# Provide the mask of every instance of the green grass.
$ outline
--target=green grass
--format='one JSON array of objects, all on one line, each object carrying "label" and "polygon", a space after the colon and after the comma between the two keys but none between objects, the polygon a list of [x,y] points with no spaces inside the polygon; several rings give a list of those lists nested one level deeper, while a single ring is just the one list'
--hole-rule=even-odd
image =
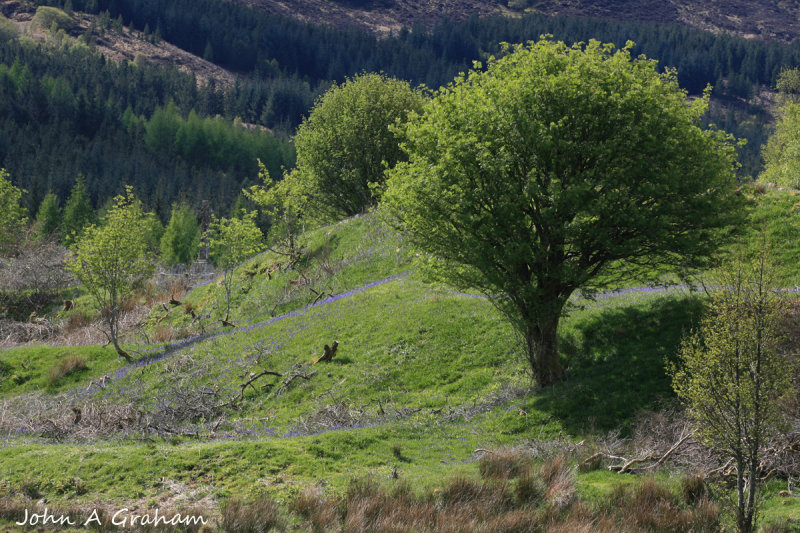
[{"label": "green grass", "polygon": [[775,264],[776,283],[781,286],[788,287],[800,285],[800,220],[800,194],[796,191],[769,191],[764,194],[754,196],[755,207],[752,211],[747,224],[748,231],[740,238],[745,248],[751,255],[762,247],[762,233],[766,234],[767,242],[770,243]]},{"label": "green grass", "polygon": [[[123,363],[112,347],[88,346],[67,346],[57,347],[40,345],[22,347],[0,352],[0,397],[9,395],[40,390],[53,393],[78,386],[123,366]],[[86,360],[88,368],[67,375],[51,384],[49,380],[50,370],[59,365],[60,361],[70,356],[83,356]]]},{"label": "green grass", "polygon": [[[486,298],[473,297],[425,281],[413,271],[412,253],[370,215],[310,232],[305,257],[291,270],[276,268],[283,256],[267,252],[245,263],[236,273],[232,319],[239,327],[274,321],[235,331],[219,329],[221,290],[214,282],[194,289],[182,301],[198,314],[210,313],[204,329],[218,334],[170,351],[162,360],[126,370],[93,395],[96,400],[133,404],[146,412],[177,387],[185,391],[212,386],[224,401],[237,394],[249,373],[269,369],[285,375],[297,369],[316,374],[309,380],[297,379],[287,391],[278,391],[280,379],[265,377],[246,390],[243,399],[224,411],[224,421],[212,432],[213,421],[190,420],[186,426],[199,427],[199,439],[155,437],[151,442],[113,439],[88,443],[44,443],[29,439],[12,440],[0,449],[0,491],[18,491],[31,482],[48,499],[77,501],[147,501],[169,492],[169,479],[217,498],[270,492],[285,501],[304,485],[321,479],[334,491],[342,492],[351,478],[370,474],[388,480],[393,467],[415,487],[437,487],[454,474],[476,475],[474,450],[565,436],[578,442],[618,428],[628,433],[637,414],[675,401],[664,364],[674,356],[682,336],[696,324],[704,303],[698,295],[679,291],[633,291],[589,301],[578,299],[559,329],[567,378],[556,386],[534,392],[514,331]],[[0,397],[36,392],[67,393],[126,367],[111,348],[33,346],[0,352]],[[751,224],[765,223],[775,242],[782,283],[792,286],[800,276],[800,228],[794,195],[771,193],[760,197]],[[147,327],[150,336],[163,327],[184,336],[200,333],[184,306],[176,306],[164,317],[163,308],[154,309]],[[618,484],[636,478],[598,471],[579,475],[578,490],[590,501],[606,496]],[[47,385],[49,370],[70,354],[85,357],[88,366]],[[769,520],[796,516],[797,506],[771,490],[766,509]],[[329,303],[309,307],[321,292],[339,296],[377,280],[385,282]],[[334,339],[340,343],[334,362],[310,365]],[[157,356],[171,344],[131,347]],[[333,407],[349,415],[347,420],[324,419]],[[758,244],[755,229],[742,239],[751,250]]]}]

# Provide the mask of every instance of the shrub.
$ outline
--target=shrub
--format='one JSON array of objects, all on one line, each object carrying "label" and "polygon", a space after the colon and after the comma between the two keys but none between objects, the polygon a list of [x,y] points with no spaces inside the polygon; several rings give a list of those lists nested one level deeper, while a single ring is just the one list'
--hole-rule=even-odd
[{"label": "shrub", "polygon": [[575,472],[570,466],[567,458],[563,455],[558,455],[545,463],[542,467],[540,474],[546,488],[545,496],[548,502],[553,508],[560,509],[566,507],[572,502],[575,494]]},{"label": "shrub", "polygon": [[524,506],[529,505],[534,506],[539,504],[545,498],[545,489],[540,479],[527,472],[519,478],[516,488],[516,494],[518,503]]},{"label": "shrub", "polygon": [[71,333],[78,329],[86,327],[92,324],[94,320],[92,316],[84,312],[76,311],[69,315],[67,319],[66,329],[67,333]]},{"label": "shrub", "polygon": [[637,531],[682,532],[687,531],[710,532],[719,530],[720,515],[718,506],[705,498],[700,498],[693,507],[682,509],[676,497],[654,480],[645,480],[631,490],[629,487],[620,486],[614,490],[609,500],[609,507],[615,508],[619,514],[620,524]]}]

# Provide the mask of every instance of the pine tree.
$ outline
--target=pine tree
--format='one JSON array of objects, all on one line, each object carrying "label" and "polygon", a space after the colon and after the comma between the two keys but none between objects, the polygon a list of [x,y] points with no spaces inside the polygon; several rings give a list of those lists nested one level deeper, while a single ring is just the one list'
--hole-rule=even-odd
[{"label": "pine tree", "polygon": [[40,239],[46,238],[55,234],[58,232],[62,222],[61,217],[62,217],[61,210],[59,206],[58,197],[50,191],[45,197],[39,207],[36,217],[35,223],[37,235]]},{"label": "pine tree", "polygon": [[72,244],[83,232],[84,228],[93,223],[96,219],[96,213],[92,207],[86,190],[85,179],[82,175],[79,175],[67,201],[64,210],[62,226],[63,243],[68,246]]},{"label": "pine tree", "polygon": [[161,239],[161,253],[163,262],[171,266],[178,264],[190,264],[197,257],[201,233],[200,226],[194,212],[188,204],[174,204],[169,222]]}]

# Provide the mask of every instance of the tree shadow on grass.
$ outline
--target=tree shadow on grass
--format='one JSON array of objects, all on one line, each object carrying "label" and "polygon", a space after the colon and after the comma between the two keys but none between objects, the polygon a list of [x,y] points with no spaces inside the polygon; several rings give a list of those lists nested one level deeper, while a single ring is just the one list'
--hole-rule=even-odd
[{"label": "tree shadow on grass", "polygon": [[683,334],[689,332],[699,320],[703,309],[701,297],[680,295],[666,297],[622,307],[611,308],[576,319],[569,324],[562,346],[566,352],[575,354],[569,360],[565,380],[553,387],[540,392],[534,401],[534,408],[548,413],[573,435],[619,428],[625,433],[630,429],[630,423],[639,410],[656,408],[664,402],[675,398],[665,367],[666,360],[675,360]]},{"label": "tree shadow on grass", "polygon": [[308,249],[301,257],[298,263],[304,266],[308,266],[315,261],[317,262],[327,260],[332,252],[339,246],[340,237],[336,234],[328,236],[325,242],[322,243],[316,247]]}]

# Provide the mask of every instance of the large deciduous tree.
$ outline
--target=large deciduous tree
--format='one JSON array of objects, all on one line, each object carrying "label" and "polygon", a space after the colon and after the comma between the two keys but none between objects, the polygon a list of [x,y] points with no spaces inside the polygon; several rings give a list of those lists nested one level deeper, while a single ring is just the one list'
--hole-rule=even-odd
[{"label": "large deciduous tree", "polygon": [[730,135],[702,129],[699,122],[708,105],[708,95],[690,102],[678,85],[675,72],[658,73],[656,62],[629,56],[632,43],[615,53],[613,46],[593,41],[584,46],[544,41],[509,48],[501,59],[490,59],[485,70],[475,70],[461,76],[434,96],[421,115],[412,117],[406,129],[408,161],[399,163],[390,173],[384,203],[391,221],[427,256],[434,271],[451,284],[483,290],[510,319],[522,337],[533,373],[541,387],[555,382],[563,374],[558,355],[557,329],[569,297],[578,289],[587,294],[604,283],[630,276],[635,267],[700,266],[719,245],[719,232],[737,219],[739,201],[735,189],[735,154]]},{"label": "large deciduous tree", "polygon": [[308,118],[300,125],[295,140],[297,152],[297,171],[305,177],[309,187],[309,197],[319,212],[330,217],[357,215],[376,204],[377,194],[385,182],[384,171],[406,157],[399,145],[403,135],[401,131],[389,128],[398,121],[404,121],[410,111],[420,111],[425,100],[420,92],[413,90],[408,83],[376,74],[363,74],[333,87],[318,100]]},{"label": "large deciduous tree", "polygon": [[147,216],[143,211],[142,204],[134,197],[131,187],[126,187],[126,194],[115,197],[112,206],[103,217],[100,226],[90,225],[76,241],[72,257],[67,262],[68,269],[77,277],[92,296],[106,326],[109,339],[120,356],[129,361],[132,357],[119,345],[120,321],[123,310],[123,305],[153,272],[155,263],[148,250],[148,238],[146,230]]}]

